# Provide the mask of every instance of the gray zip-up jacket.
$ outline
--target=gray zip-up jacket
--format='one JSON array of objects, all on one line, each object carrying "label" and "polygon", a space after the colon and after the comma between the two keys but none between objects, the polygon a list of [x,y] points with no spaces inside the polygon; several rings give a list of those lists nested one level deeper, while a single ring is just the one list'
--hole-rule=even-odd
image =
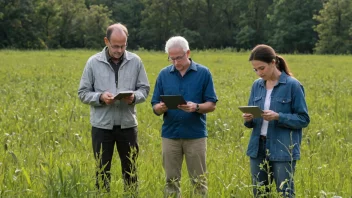
[{"label": "gray zip-up jacket", "polygon": [[[137,126],[138,124],[136,117],[136,110],[135,105],[145,101],[150,91],[150,87],[144,66],[139,56],[133,53],[126,51],[124,53],[123,61],[119,69],[117,88],[115,81],[115,74],[113,69],[108,62],[106,55],[106,46],[102,51],[90,57],[85,66],[81,79],[78,91],[78,96],[83,103],[90,105],[90,123],[95,127],[105,129],[112,129],[114,124],[114,116],[117,116],[121,124],[121,128],[128,128]],[[135,100],[133,104],[129,105],[122,101],[117,100],[111,105],[102,104],[99,100],[100,96],[104,91],[108,91],[113,94],[115,94],[120,91],[126,91],[129,90],[134,90]]]}]

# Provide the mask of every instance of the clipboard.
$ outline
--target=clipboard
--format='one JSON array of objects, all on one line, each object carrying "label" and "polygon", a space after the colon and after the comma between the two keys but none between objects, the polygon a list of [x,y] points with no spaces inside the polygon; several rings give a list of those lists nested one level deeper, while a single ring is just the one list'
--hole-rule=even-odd
[{"label": "clipboard", "polygon": [[262,116],[260,115],[264,112],[257,106],[239,106],[238,108],[244,113],[248,113],[253,115],[253,118],[257,118]]},{"label": "clipboard", "polygon": [[182,95],[160,95],[162,101],[164,102],[168,109],[178,109],[177,106],[181,104],[187,104],[187,103],[183,97]]},{"label": "clipboard", "polygon": [[120,100],[125,97],[131,96],[133,93],[133,91],[122,91],[118,93],[114,96],[114,100]]}]

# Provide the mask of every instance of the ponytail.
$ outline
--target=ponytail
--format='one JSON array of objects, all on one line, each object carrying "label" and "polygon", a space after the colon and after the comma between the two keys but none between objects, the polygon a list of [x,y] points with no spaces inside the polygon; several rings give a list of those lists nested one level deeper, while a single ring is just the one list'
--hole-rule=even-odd
[{"label": "ponytail", "polygon": [[293,74],[291,73],[287,64],[283,57],[282,57],[278,55],[276,55],[276,62],[277,62],[276,64],[279,70],[282,71],[283,71],[288,75],[293,77]]}]

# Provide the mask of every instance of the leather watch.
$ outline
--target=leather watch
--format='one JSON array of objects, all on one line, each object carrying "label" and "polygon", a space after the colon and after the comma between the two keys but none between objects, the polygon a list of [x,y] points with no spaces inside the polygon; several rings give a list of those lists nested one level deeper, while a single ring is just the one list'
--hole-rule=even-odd
[{"label": "leather watch", "polygon": [[198,103],[196,106],[195,112],[198,112],[200,110],[199,105]]}]

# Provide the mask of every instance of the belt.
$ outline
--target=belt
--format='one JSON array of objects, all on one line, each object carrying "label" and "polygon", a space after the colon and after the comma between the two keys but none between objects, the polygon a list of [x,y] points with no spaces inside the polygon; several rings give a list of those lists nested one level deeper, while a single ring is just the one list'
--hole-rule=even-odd
[{"label": "belt", "polygon": [[264,141],[266,141],[266,136],[260,135],[260,139]]}]

